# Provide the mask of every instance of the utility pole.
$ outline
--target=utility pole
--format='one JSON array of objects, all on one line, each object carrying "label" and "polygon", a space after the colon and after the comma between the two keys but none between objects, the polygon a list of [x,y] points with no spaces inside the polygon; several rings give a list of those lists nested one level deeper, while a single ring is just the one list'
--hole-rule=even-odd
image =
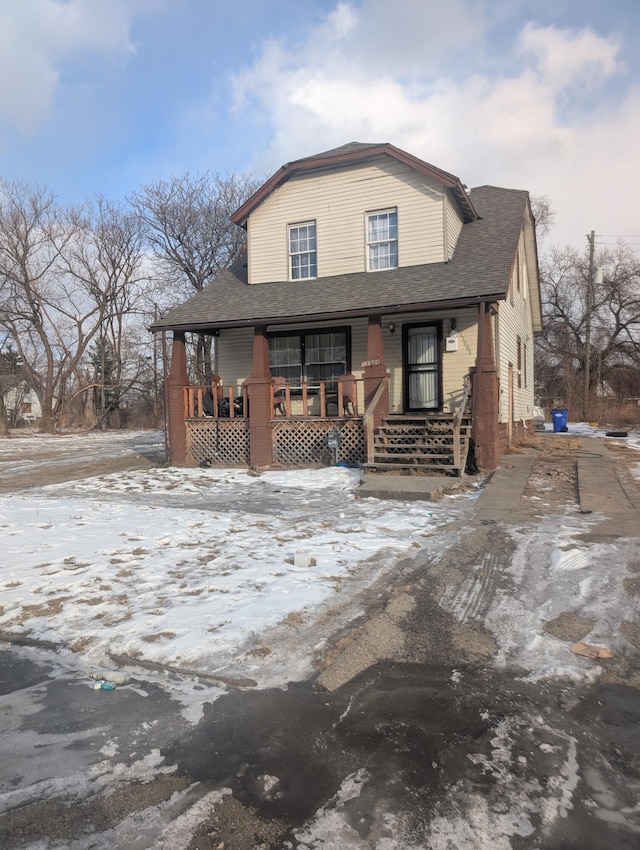
[{"label": "utility pole", "polygon": [[590,368],[590,348],[591,326],[591,314],[593,298],[594,253],[595,243],[595,234],[593,230],[587,237],[589,244],[589,266],[586,297],[585,336],[584,369],[583,420],[587,422],[589,418]]}]

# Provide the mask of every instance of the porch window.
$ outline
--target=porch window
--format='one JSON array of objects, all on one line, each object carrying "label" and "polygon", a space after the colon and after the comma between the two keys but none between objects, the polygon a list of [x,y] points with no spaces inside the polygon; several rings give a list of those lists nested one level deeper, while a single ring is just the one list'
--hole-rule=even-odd
[{"label": "porch window", "polygon": [[338,377],[349,372],[350,328],[344,328],[325,331],[314,330],[307,332],[275,334],[269,336],[270,367],[272,375],[284,377],[294,387],[304,382],[313,385],[323,381],[334,384]]},{"label": "porch window", "polygon": [[398,228],[397,209],[372,212],[367,214],[367,235],[368,269],[372,271],[398,267]]},{"label": "porch window", "polygon": [[317,278],[316,222],[312,222],[289,225],[290,280]]}]

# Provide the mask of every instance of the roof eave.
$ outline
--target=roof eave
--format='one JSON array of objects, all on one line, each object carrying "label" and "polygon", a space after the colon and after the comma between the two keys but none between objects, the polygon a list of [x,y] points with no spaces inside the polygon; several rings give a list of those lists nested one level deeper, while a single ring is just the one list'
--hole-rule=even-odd
[{"label": "roof eave", "polygon": [[311,314],[249,318],[219,322],[213,321],[163,324],[161,320],[152,324],[149,329],[152,332],[166,331],[193,332],[273,325],[289,325],[294,323],[301,324],[328,320],[361,318],[371,315],[392,313],[397,314],[408,314],[418,312],[434,312],[447,309],[457,309],[476,306],[482,303],[494,303],[505,299],[507,294],[503,291],[489,294],[439,301],[416,302],[409,304],[389,304],[343,311],[323,312]]}]

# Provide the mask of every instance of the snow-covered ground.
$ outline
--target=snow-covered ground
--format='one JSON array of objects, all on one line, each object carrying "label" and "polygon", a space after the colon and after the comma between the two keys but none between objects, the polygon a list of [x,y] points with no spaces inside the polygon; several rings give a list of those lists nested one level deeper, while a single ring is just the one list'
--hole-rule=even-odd
[{"label": "snow-covered ground", "polygon": [[[322,645],[322,634],[311,627],[327,608],[348,610],[352,594],[434,540],[434,531],[455,517],[469,500],[468,496],[453,497],[436,504],[355,500],[361,472],[340,468],[254,474],[241,470],[163,468],[105,475],[0,498],[0,545],[2,553],[0,588],[0,630],[68,646],[89,668],[114,665],[109,656],[125,656],[202,675],[253,678],[261,685],[278,684],[309,674],[312,654]],[[43,448],[41,439],[11,440],[11,451],[18,442],[22,453]],[[74,437],[75,451],[93,451],[93,438]],[[0,442],[0,461],[8,446]]]},{"label": "snow-covered ground", "polygon": [[[476,490],[435,503],[357,500],[360,472],[340,468],[255,474],[238,470],[160,468],[110,474],[0,497],[0,630],[54,642],[68,649],[57,654],[61,669],[113,667],[110,654],[193,672],[208,686],[196,690],[167,681],[185,707],[186,720],[198,721],[204,704],[224,690],[206,677],[252,678],[258,686],[281,685],[310,674],[313,656],[331,629],[359,613],[358,593],[398,568],[404,558],[423,557],[425,563],[438,563],[472,514]],[[627,564],[637,563],[637,538],[591,543],[582,536],[600,518],[570,509],[561,514],[542,511],[539,523],[508,527],[516,551],[501,581],[491,574],[492,564],[478,563],[440,602],[461,623],[478,621],[496,637],[496,664],[519,668],[529,680],[561,678],[587,682],[598,676],[599,664],[571,653],[569,644],[545,632],[543,625],[565,610],[587,617],[595,624],[587,640],[623,653],[630,651],[620,631],[621,623],[639,621],[639,599],[622,592]],[[467,785],[461,785],[460,814],[433,820],[430,839],[415,849],[511,847],[512,836],[527,836],[534,829],[524,811],[551,822],[566,815],[577,781],[576,740],[566,738],[566,765],[529,786],[492,767],[509,813],[496,815],[484,810],[482,797],[470,798]],[[301,847],[340,846],[362,850],[370,845],[353,830],[342,804],[367,790],[365,774],[347,775],[337,798],[296,834]],[[0,442],[0,474],[9,476],[16,463],[47,463],[51,441],[35,436]],[[210,792],[164,830],[156,848],[184,848],[195,827],[225,790]],[[121,435],[59,437],[87,457],[112,457]],[[153,806],[120,824],[136,838],[143,828],[158,831],[162,807]],[[499,722],[495,732],[495,762],[510,764],[517,748]],[[384,847],[403,848],[401,825],[384,813],[390,835]],[[91,847],[129,846],[119,832],[106,832]],[[606,430],[571,422],[567,435],[604,435]],[[160,435],[128,435],[129,445],[153,448]],[[475,602],[494,579],[490,603],[486,610]],[[131,766],[128,777],[146,779],[142,763]],[[640,434],[619,441],[640,452]],[[164,768],[157,752],[151,775]],[[640,478],[640,454],[631,471]],[[619,816],[614,803],[603,813]],[[545,506],[545,492],[541,490],[536,503]],[[39,693],[33,693],[34,711],[39,709]],[[59,787],[69,790],[69,777]]]},{"label": "snow-covered ground", "polygon": [[[322,634],[313,630],[313,622],[330,608],[354,615],[348,600],[361,588],[422,549],[433,557],[447,542],[437,529],[470,511],[475,491],[433,503],[355,499],[361,472],[335,468],[255,474],[242,470],[160,468],[101,476],[0,497],[0,630],[55,642],[73,650],[88,667],[113,665],[108,656],[125,656],[210,676],[244,676],[264,685],[278,684],[309,674],[312,654],[322,645]],[[540,622],[553,618],[557,606],[581,608],[601,624],[595,638],[606,639],[606,622],[624,614],[620,593],[608,587],[608,559],[617,557],[612,547],[575,542],[586,521],[570,516],[546,518],[532,535],[514,533],[519,547],[510,570],[519,594],[498,593],[484,623],[498,637],[500,660],[526,666],[533,676],[569,672],[558,660],[558,641],[540,633]],[[5,476],[12,473],[6,457],[20,454],[35,464],[51,442],[37,436],[0,442],[0,466]],[[91,456],[112,451],[116,435],[69,436],[75,451]],[[569,434],[604,434],[604,430],[571,422]],[[625,438],[624,444],[640,451],[640,435]],[[131,436],[147,446],[160,435]]]}]

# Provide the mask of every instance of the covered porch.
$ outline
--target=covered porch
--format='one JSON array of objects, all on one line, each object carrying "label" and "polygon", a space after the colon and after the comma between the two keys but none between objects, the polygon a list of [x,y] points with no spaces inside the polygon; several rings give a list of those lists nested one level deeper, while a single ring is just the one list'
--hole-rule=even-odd
[{"label": "covered porch", "polygon": [[[366,358],[359,363],[359,368],[331,380],[287,380],[271,373],[267,325],[253,327],[251,374],[242,380],[225,382],[224,376],[213,375],[207,385],[193,385],[188,381],[184,332],[174,330],[170,372],[167,381],[171,463],[195,465],[199,463],[253,467],[326,465],[338,462],[365,466],[376,471],[392,470],[433,472],[436,465],[448,474],[462,474],[471,437],[476,441],[478,461],[489,469],[498,455],[497,416],[498,391],[491,336],[491,315],[487,304],[477,305],[477,349],[464,375],[449,392],[448,404],[433,410],[398,410],[390,405],[390,386],[405,377],[393,357],[389,367],[385,355],[385,328],[389,328],[387,316],[371,315],[367,319]],[[445,350],[444,340],[440,340],[440,352]]]}]

